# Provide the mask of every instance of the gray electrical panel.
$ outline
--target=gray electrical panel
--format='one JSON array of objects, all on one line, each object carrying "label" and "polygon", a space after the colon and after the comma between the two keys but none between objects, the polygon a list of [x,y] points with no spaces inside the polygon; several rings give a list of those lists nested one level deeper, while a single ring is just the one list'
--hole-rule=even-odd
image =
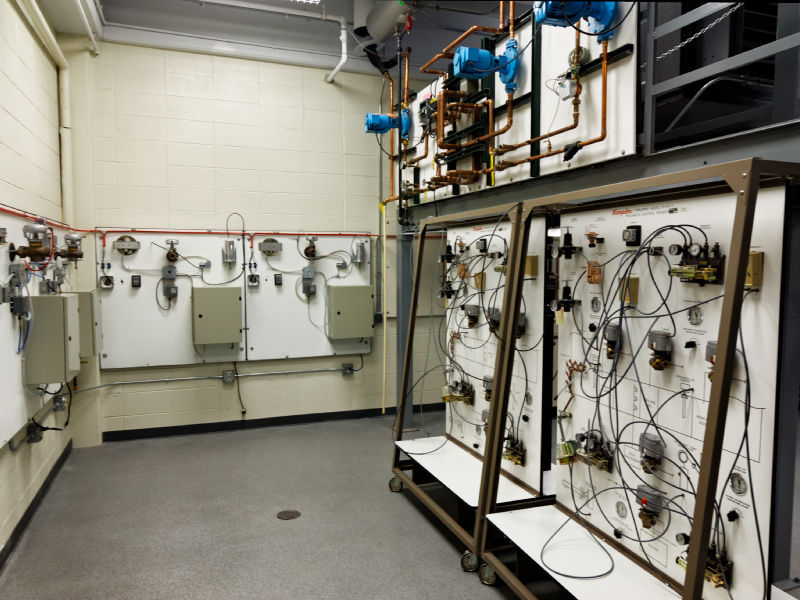
[{"label": "gray electrical panel", "polygon": [[239,343],[242,338],[242,291],[240,287],[195,287],[192,291],[193,319],[193,328],[194,344],[208,344]]},{"label": "gray electrical panel", "polygon": [[80,358],[89,358],[97,355],[99,351],[100,341],[101,337],[99,329],[99,298],[96,290],[88,292],[77,292],[80,330]]},{"label": "gray electrical panel", "polygon": [[327,290],[328,336],[331,340],[373,337],[373,315],[374,311],[372,286],[367,285],[328,285]]},{"label": "gray electrical panel", "polygon": [[79,300],[77,294],[38,295],[31,298],[33,316],[32,327],[24,351],[24,379],[26,384],[33,385],[68,382],[80,372],[80,332],[78,306]]}]

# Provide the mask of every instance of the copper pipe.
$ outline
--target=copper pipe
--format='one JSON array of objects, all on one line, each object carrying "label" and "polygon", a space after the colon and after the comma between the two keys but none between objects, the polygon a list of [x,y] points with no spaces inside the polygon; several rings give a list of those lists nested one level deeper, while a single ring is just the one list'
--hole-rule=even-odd
[{"label": "copper pipe", "polygon": [[428,156],[429,150],[429,135],[426,131],[423,135],[425,139],[425,144],[424,148],[425,148],[424,154],[420,155],[421,156],[416,157],[410,161],[407,161],[407,166],[414,166],[416,165]]},{"label": "copper pipe", "polygon": [[499,29],[475,25],[462,34],[420,68],[420,72],[424,73],[441,75],[445,77],[449,74],[445,71],[437,70],[431,70],[429,67],[438,60],[445,58],[453,58],[452,49],[473,33],[479,31],[495,34],[503,32]]},{"label": "copper pipe", "polygon": [[607,64],[608,56],[607,54],[608,42],[603,40],[602,45],[602,84],[601,117],[601,131],[600,135],[587,141],[579,142],[579,146],[582,148],[588,145],[602,141],[606,138],[607,132],[606,122],[607,120]]},{"label": "copper pipe", "polygon": [[447,96],[461,97],[465,94],[459,91],[447,90],[442,90],[437,97],[437,141],[439,148],[445,149],[452,148],[459,148],[458,144],[447,143],[444,141],[445,117],[445,100]]},{"label": "copper pipe", "polygon": [[506,124],[500,129],[494,130],[494,100],[488,100],[484,103],[489,107],[489,132],[470,141],[463,145],[456,145],[447,151],[438,156],[445,157],[457,150],[463,149],[486,140],[491,140],[490,149],[494,149],[494,138],[508,131],[511,127],[513,123],[513,93],[507,94],[507,109]]},{"label": "copper pipe", "polygon": [[505,27],[505,1],[500,1],[499,4],[499,28],[502,29]]},{"label": "copper pipe", "polygon": [[512,40],[515,36],[515,2],[512,0],[509,3],[509,11],[508,9],[509,17],[508,29],[509,31],[509,36]]},{"label": "copper pipe", "polygon": [[508,131],[511,127],[513,123],[513,93],[508,93],[506,105],[507,108],[506,121],[505,125],[501,129],[495,130],[493,129],[494,122],[494,103],[490,100],[486,102],[491,103],[490,110],[490,132],[477,138],[475,142],[484,141],[488,139],[492,139]]},{"label": "copper pipe", "polygon": [[[601,132],[599,136],[583,142],[578,142],[579,148],[602,141],[606,138],[607,127],[607,43],[605,40],[603,43],[602,68],[601,118]],[[498,168],[496,165],[496,170],[501,171],[510,167],[530,162],[566,152],[566,146],[554,151],[551,151],[527,158],[509,162],[502,162]]]},{"label": "copper pipe", "polygon": [[498,149],[497,154],[503,154],[551,137],[569,131],[578,127],[580,114],[579,108],[582,89],[579,76],[577,74],[577,69],[579,66],[580,42],[580,32],[576,30],[575,39],[575,48],[573,60],[573,66],[576,70],[574,77],[576,84],[576,90],[575,95],[572,101],[573,109],[573,123],[558,129],[524,141],[516,144],[504,144]]},{"label": "copper pipe", "polygon": [[[395,183],[394,156],[394,128],[390,128],[390,151],[389,155],[390,165],[390,186],[389,197],[383,201],[385,204],[391,201],[399,199],[394,194]],[[384,77],[388,80],[390,93],[390,110],[388,114],[390,118],[394,118],[393,107],[393,102],[394,98],[393,89],[393,81],[391,77],[388,73],[384,73]]]}]

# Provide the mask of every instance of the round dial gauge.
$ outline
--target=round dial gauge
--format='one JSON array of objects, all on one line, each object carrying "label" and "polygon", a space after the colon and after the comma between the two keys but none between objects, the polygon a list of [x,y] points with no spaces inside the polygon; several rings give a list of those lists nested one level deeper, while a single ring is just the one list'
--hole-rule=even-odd
[{"label": "round dial gauge", "polygon": [[687,318],[689,322],[692,326],[698,326],[703,322],[704,316],[703,312],[701,308],[697,306],[690,308],[687,312]]},{"label": "round dial gauge", "polygon": [[688,252],[692,257],[696,257],[700,255],[701,251],[701,247],[699,243],[691,243],[688,248]]},{"label": "round dial gauge", "polygon": [[557,299],[555,299],[550,302],[549,306],[551,310],[552,311],[554,312],[558,311],[559,307],[559,303]]},{"label": "round dial gauge", "polygon": [[558,242],[554,242],[550,247],[550,253],[552,258],[555,259],[559,258],[560,254],[559,246]]},{"label": "round dial gauge", "polygon": [[628,511],[625,503],[621,501],[617,501],[615,507],[617,516],[621,519],[625,519],[628,515]]},{"label": "round dial gauge", "polygon": [[632,239],[633,233],[630,229],[626,229],[622,231],[622,237],[623,241],[629,241]]},{"label": "round dial gauge", "polygon": [[676,256],[682,254],[683,250],[683,247],[679,244],[671,244],[668,249],[669,254]]},{"label": "round dial gauge", "polygon": [[600,299],[600,298],[595,296],[591,299],[591,303],[590,303],[592,311],[595,312],[600,312],[602,308],[602,303]]},{"label": "round dial gauge", "polygon": [[731,475],[730,480],[731,489],[735,494],[740,495],[744,495],[748,489],[747,482],[741,474],[735,472]]}]

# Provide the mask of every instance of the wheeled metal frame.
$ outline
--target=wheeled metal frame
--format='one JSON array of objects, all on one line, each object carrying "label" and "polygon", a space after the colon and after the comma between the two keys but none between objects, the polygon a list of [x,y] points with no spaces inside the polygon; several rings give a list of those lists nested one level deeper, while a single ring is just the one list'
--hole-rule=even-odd
[{"label": "wheeled metal frame", "polygon": [[[529,232],[520,202],[497,207],[470,211],[451,216],[426,219],[422,223],[414,243],[414,272],[408,319],[408,325],[401,380],[401,392],[396,421],[395,442],[403,440],[403,426],[408,405],[411,401],[411,370],[415,329],[426,236],[431,230],[492,220],[501,220],[507,217],[511,225],[508,255],[507,273],[524,274],[524,258]],[[486,492],[490,489],[494,490],[492,506],[497,510],[510,510],[552,503],[553,497],[539,497],[539,491],[523,485],[536,497],[528,501],[496,505],[496,488],[500,474],[500,460],[490,462],[484,458],[478,503],[473,530],[467,529],[430,495],[406,472],[414,466],[413,460],[403,460],[400,448],[395,444],[393,454],[391,490],[396,491],[405,486],[453,533],[477,561],[480,542],[483,538],[489,497]],[[496,445],[499,439],[502,446],[503,421],[506,413],[514,353],[514,321],[507,318],[510,310],[519,310],[522,276],[510,278],[504,295],[494,377],[495,389],[499,391],[498,400],[491,403],[486,431],[488,448]],[[449,436],[448,440],[457,444],[466,452],[475,454]],[[487,488],[489,481],[494,481],[493,487]]]},{"label": "wheeled metal frame", "polygon": [[[523,203],[515,238],[527,242],[533,212],[548,209],[561,213],[623,203],[656,201],[677,193],[686,194],[727,188],[737,195],[718,335],[718,352],[711,389],[688,555],[687,574],[683,585],[648,567],[650,572],[680,592],[684,600],[701,598],[719,469],[735,355],[754,214],[759,189],[767,183],[800,176],[800,164],[751,158],[669,174],[628,181],[580,191],[550,196]],[[485,516],[495,512],[500,461],[502,453],[502,432],[498,424],[502,422],[508,402],[508,381],[513,365],[513,353],[504,347],[498,353],[495,375],[497,399],[492,407],[500,407],[489,424],[495,426],[487,434],[484,474],[478,518],[485,520]],[[518,255],[510,255],[501,325],[502,339],[512,339],[517,317],[524,271],[520,266],[522,245],[515,244]],[[483,561],[522,599],[539,600],[487,545],[487,526],[476,524],[476,533],[480,534],[480,554]],[[635,560],[639,558],[607,536],[602,536],[605,541]]]}]

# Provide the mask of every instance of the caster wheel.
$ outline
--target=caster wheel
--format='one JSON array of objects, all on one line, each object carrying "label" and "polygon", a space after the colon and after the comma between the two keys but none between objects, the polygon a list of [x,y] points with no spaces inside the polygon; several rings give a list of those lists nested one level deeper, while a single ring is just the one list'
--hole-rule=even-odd
[{"label": "caster wheel", "polygon": [[402,491],[403,487],[403,482],[397,477],[392,477],[389,482],[389,489],[393,492],[397,493]]},{"label": "caster wheel", "polygon": [[496,574],[492,567],[487,564],[483,564],[478,571],[479,578],[482,583],[490,586],[496,584]]},{"label": "caster wheel", "polygon": [[463,570],[469,572],[474,572],[478,570],[479,564],[477,555],[467,550],[462,555],[460,562]]}]

